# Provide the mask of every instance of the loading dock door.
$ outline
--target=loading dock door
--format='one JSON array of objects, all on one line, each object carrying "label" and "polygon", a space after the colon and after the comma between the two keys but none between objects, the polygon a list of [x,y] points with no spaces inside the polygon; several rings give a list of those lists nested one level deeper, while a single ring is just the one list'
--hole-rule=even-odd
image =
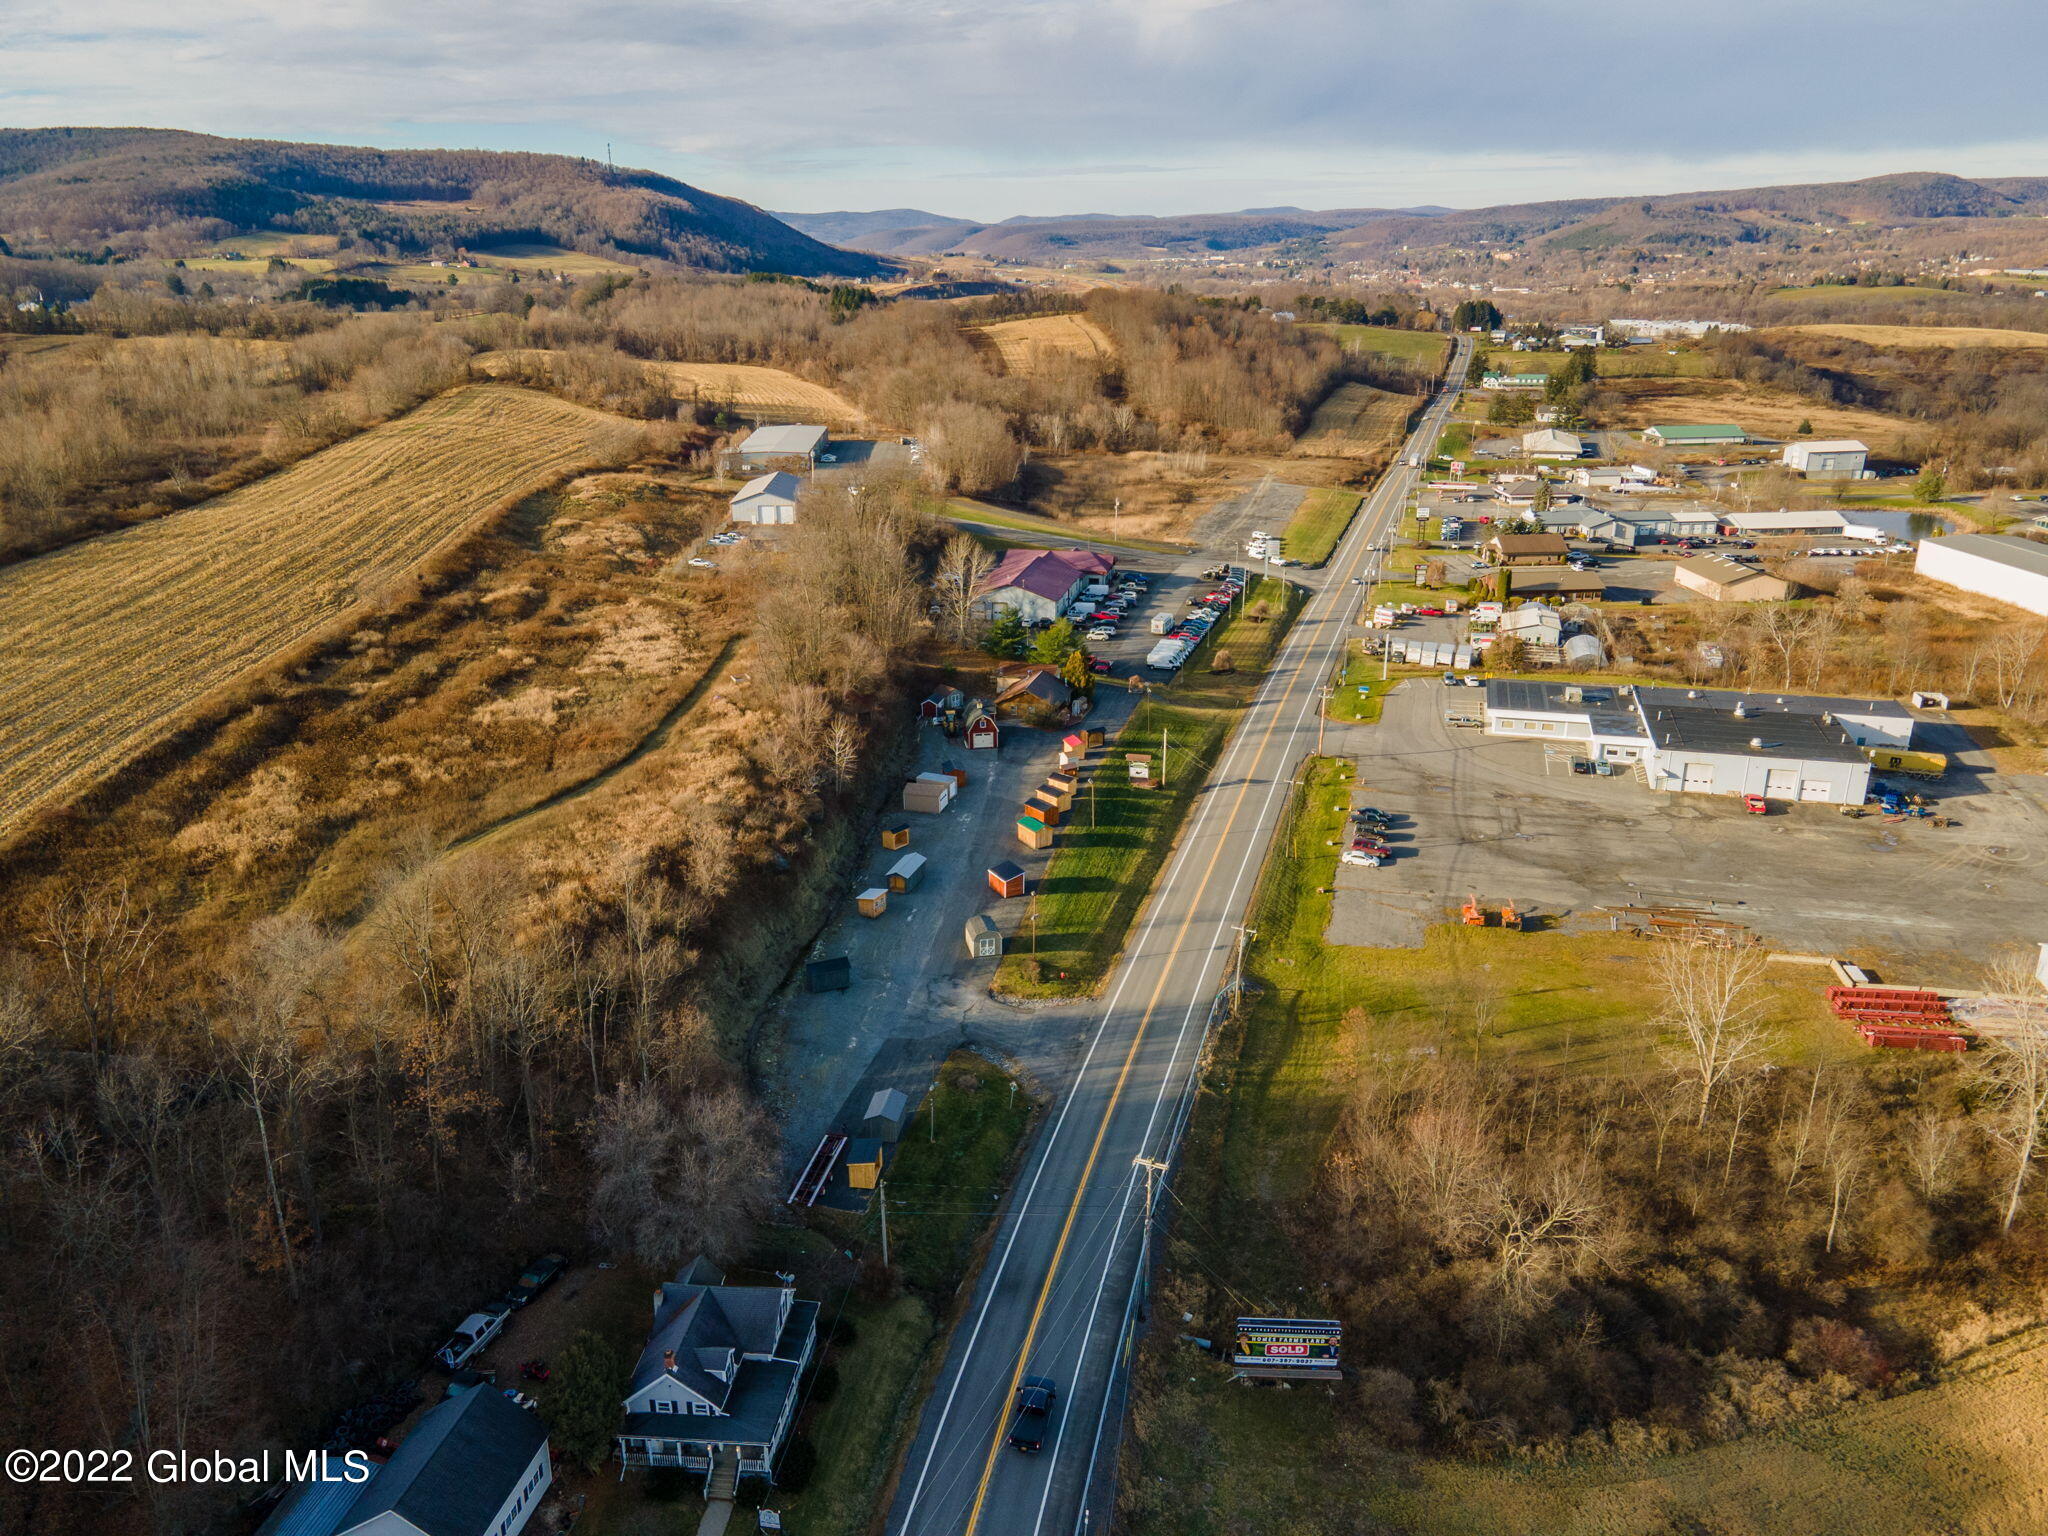
[{"label": "loading dock door", "polygon": [[1800,792],[1799,770],[1792,768],[1768,768],[1763,794],[1768,798],[1779,799],[1797,799]]},{"label": "loading dock door", "polygon": [[1710,763],[1697,763],[1687,762],[1683,768],[1682,790],[1689,792],[1707,792],[1712,790],[1714,783],[1714,765]]},{"label": "loading dock door", "polygon": [[1822,802],[1831,802],[1834,798],[1834,786],[1825,780],[1807,780],[1802,783],[1800,798],[1805,801]]}]

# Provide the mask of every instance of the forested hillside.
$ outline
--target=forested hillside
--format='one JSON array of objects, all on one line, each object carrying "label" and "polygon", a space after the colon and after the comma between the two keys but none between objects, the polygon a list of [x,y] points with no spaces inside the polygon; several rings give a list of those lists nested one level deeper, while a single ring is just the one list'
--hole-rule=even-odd
[{"label": "forested hillside", "polygon": [[463,150],[399,150],[222,138],[171,130],[103,128],[0,129],[0,236],[16,254],[186,254],[210,241],[257,231],[329,235],[403,253],[453,244],[477,249],[536,240],[595,255],[658,260],[724,271],[775,270],[807,275],[863,276],[881,270],[873,257],[837,251],[752,206],[659,175],[566,156]]}]

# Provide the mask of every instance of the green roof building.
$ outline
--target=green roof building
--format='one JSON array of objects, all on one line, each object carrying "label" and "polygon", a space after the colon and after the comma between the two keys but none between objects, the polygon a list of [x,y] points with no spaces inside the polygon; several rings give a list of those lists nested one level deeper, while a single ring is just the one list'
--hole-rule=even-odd
[{"label": "green roof building", "polygon": [[1644,429],[1644,438],[1661,446],[1686,448],[1725,444],[1741,444],[1748,441],[1748,434],[1738,424],[1682,424],[1654,425]]}]

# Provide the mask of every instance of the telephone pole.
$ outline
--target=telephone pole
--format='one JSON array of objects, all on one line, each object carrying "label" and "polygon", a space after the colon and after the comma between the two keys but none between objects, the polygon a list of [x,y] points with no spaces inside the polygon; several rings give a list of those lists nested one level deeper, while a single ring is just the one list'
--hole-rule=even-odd
[{"label": "telephone pole", "polygon": [[1141,1295],[1148,1289],[1150,1239],[1154,1216],[1154,1198],[1155,1176],[1164,1174],[1167,1168],[1166,1162],[1141,1156],[1134,1159],[1135,1165],[1145,1171],[1145,1195],[1141,1229],[1141,1247],[1137,1278]]},{"label": "telephone pole", "polygon": [[882,1257],[885,1269],[889,1266],[889,1241],[886,1200],[886,1185],[884,1182],[878,1189],[880,1208]]},{"label": "telephone pole", "polygon": [[1234,996],[1242,992],[1243,982],[1244,955],[1249,940],[1256,937],[1256,929],[1236,924],[1232,930],[1237,936],[1237,942],[1234,966],[1234,978],[1231,990]]}]

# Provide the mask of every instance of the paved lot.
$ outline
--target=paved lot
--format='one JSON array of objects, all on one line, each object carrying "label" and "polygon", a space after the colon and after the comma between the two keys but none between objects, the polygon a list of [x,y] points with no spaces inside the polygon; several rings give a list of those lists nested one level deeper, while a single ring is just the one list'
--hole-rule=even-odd
[{"label": "paved lot", "polygon": [[1849,956],[1920,979],[1967,985],[1992,950],[2041,940],[2040,915],[2048,910],[2048,779],[1994,774],[1955,728],[1930,715],[1921,740],[1959,758],[1946,781],[1925,789],[1960,825],[1940,830],[1918,821],[1893,826],[1874,814],[1853,821],[1829,805],[1778,806],[1768,817],[1748,816],[1730,796],[1660,794],[1633,777],[1581,776],[1554,760],[1546,776],[1542,744],[1501,739],[1442,724],[1443,705],[1479,697],[1429,679],[1406,682],[1390,698],[1381,724],[1358,729],[1360,800],[1392,813],[1393,863],[1377,869],[1340,867],[1330,941],[1378,947],[1417,945],[1426,924],[1445,920],[1470,892],[1496,905],[1505,897],[1550,919],[1591,920],[1596,907],[1633,903],[1710,905],[1785,950]]}]

